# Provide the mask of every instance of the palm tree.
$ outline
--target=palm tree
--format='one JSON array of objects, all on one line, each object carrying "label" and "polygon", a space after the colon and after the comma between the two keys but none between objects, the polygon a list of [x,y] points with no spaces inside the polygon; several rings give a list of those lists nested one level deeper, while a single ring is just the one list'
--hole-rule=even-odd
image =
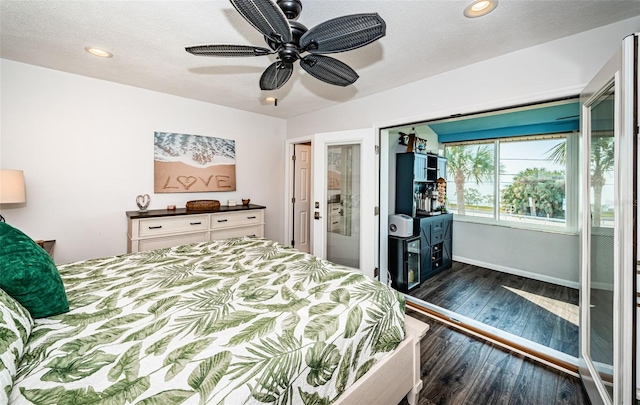
[{"label": "palm tree", "polygon": [[594,196],[593,219],[593,224],[597,226],[601,225],[602,195],[603,188],[606,183],[606,174],[612,170],[614,165],[614,156],[613,137],[594,137],[591,142],[591,187],[593,188]]},{"label": "palm tree", "polygon": [[465,182],[469,179],[474,179],[477,185],[486,180],[491,179],[494,172],[494,160],[493,151],[490,145],[484,144],[476,146],[463,145],[451,146],[446,148],[447,164],[448,171],[453,175],[456,187],[456,191],[458,214],[465,215]]},{"label": "palm tree", "polygon": [[[608,135],[602,136],[595,136],[595,133],[591,140],[591,148],[590,165],[591,171],[590,186],[593,190],[593,196],[594,198],[592,212],[592,224],[599,227],[601,223],[602,203],[602,192],[603,188],[606,183],[606,175],[613,169],[614,163],[614,148],[613,146],[614,138]],[[548,159],[556,163],[566,165],[566,140],[548,151],[549,154]]]}]

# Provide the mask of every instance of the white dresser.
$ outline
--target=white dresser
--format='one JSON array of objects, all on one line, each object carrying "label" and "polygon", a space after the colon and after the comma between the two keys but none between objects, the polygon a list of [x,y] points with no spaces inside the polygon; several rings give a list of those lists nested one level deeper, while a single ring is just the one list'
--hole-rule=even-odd
[{"label": "white dresser", "polygon": [[206,211],[189,211],[185,209],[167,210],[150,210],[144,213],[136,211],[127,211],[126,214],[128,219],[127,248],[128,253],[171,247],[183,244],[202,242],[232,237],[251,236],[264,237],[264,212],[266,207],[258,205],[243,206],[222,206],[216,210]]}]

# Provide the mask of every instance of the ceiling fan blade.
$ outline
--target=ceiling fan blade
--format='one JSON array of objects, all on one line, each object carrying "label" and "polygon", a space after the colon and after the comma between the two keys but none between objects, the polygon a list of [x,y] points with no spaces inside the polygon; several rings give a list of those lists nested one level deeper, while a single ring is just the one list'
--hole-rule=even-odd
[{"label": "ceiling fan blade", "polygon": [[376,13],[371,13],[367,14],[356,14],[344,16],[329,20],[310,29],[301,37],[300,42],[301,47],[311,53],[318,54],[334,53],[346,51],[358,48],[368,44],[384,36],[386,32],[386,22]]},{"label": "ceiling fan blade", "polygon": [[280,88],[288,81],[292,74],[293,70],[293,64],[280,61],[276,61],[267,68],[263,73],[260,79],[260,86],[261,90],[275,90]]},{"label": "ceiling fan blade", "polygon": [[230,0],[232,4],[236,9],[251,25],[265,36],[273,41],[283,44],[291,41],[292,37],[291,28],[285,15],[278,5],[273,0]]},{"label": "ceiling fan blade", "polygon": [[260,47],[239,45],[201,45],[199,46],[193,46],[184,48],[186,51],[192,54],[202,56],[225,57],[245,57],[269,55],[275,53],[272,50]]},{"label": "ceiling fan blade", "polygon": [[311,75],[316,78],[327,83],[344,87],[354,83],[358,79],[358,75],[354,70],[344,63],[334,58],[320,55],[308,55],[300,60],[300,64],[303,69]]}]

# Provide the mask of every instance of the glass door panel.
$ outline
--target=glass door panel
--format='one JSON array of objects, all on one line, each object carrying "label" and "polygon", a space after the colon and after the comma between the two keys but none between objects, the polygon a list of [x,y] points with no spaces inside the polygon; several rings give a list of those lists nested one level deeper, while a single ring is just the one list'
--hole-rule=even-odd
[{"label": "glass door panel", "polygon": [[610,401],[613,400],[613,353],[614,302],[613,298],[614,276],[614,233],[615,211],[607,208],[613,205],[614,195],[614,86],[612,84],[598,96],[590,106],[590,202],[589,206],[591,222],[590,236],[589,293],[590,305],[588,306],[589,352],[595,369],[599,375]]},{"label": "glass door panel", "polygon": [[411,241],[407,241],[407,277],[408,291],[416,287],[420,284],[420,263],[421,259],[420,238],[416,238]]},{"label": "glass door panel", "polygon": [[360,208],[360,185],[361,181],[360,170],[361,165],[360,158],[360,144],[352,144],[350,145],[328,145],[327,152],[326,194],[327,198],[327,230],[326,239],[327,259],[336,263],[355,268],[360,268],[360,220],[359,216]]}]

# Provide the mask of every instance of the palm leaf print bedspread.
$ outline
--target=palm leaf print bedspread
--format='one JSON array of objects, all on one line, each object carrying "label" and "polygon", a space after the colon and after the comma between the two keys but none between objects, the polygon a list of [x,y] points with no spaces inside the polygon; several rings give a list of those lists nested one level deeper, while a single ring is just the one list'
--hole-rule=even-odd
[{"label": "palm leaf print bedspread", "polygon": [[71,307],[70,313],[36,320],[9,401],[14,404],[329,404],[404,338],[404,296],[362,275],[359,271],[334,264],[265,239],[247,237],[230,239],[91,260],[59,266]]}]

